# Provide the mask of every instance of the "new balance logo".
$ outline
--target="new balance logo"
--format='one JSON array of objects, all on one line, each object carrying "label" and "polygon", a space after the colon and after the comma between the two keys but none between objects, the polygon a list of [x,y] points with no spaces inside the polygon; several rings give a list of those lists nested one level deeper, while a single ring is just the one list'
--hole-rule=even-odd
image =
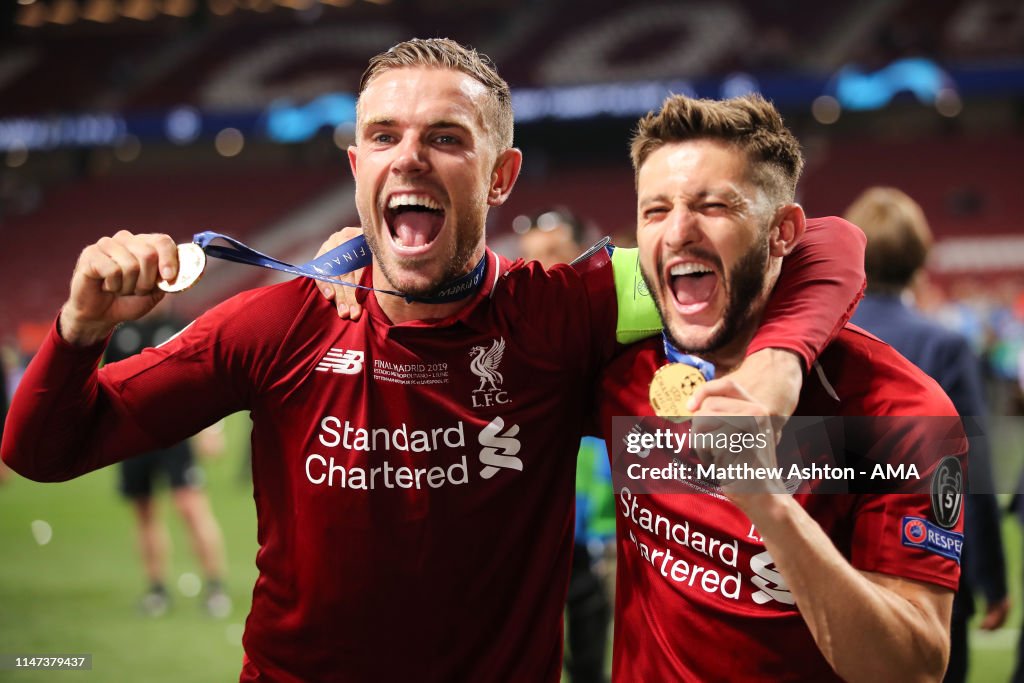
[{"label": "new balance logo", "polygon": [[363,367],[364,355],[364,351],[348,350],[336,348],[331,348],[325,356],[318,364],[315,369],[320,372],[329,372],[352,375],[360,373]]},{"label": "new balance logo", "polygon": [[523,471],[523,461],[516,456],[522,445],[516,437],[519,432],[519,425],[512,425],[505,434],[500,434],[506,424],[500,416],[494,418],[481,432],[478,438],[480,444],[484,446],[479,455],[480,462],[485,466],[480,472],[481,478],[490,479],[502,468]]}]

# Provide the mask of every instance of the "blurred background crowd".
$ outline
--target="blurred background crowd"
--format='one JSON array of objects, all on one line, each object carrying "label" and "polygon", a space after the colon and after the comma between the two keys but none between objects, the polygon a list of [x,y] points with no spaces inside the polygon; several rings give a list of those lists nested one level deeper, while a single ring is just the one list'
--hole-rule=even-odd
[{"label": "blurred background crowd", "polygon": [[[632,242],[636,208],[627,142],[634,122],[672,91],[716,99],[757,91],[774,101],[802,141],[808,162],[798,196],[810,216],[839,215],[869,186],[899,187],[921,205],[935,238],[929,261],[907,295],[931,319],[966,336],[979,358],[993,416],[1024,415],[1024,4],[1010,0],[875,0],[825,3],[811,0],[714,2],[513,0],[12,0],[0,4],[0,350],[10,390],[59,310],[77,254],[86,244],[122,228],[138,232],[166,232],[183,242],[202,230],[220,231],[287,262],[307,261],[330,231],[358,222],[345,149],[352,141],[357,84],[368,57],[407,37],[448,36],[490,55],[513,89],[517,145],[524,150],[524,171],[508,203],[488,215],[488,244],[512,257],[521,254],[521,237],[560,225],[550,211],[576,216],[573,244],[611,235],[619,245]],[[199,286],[174,300],[174,315],[188,319],[240,289],[274,281],[267,271],[214,262]],[[995,458],[996,481],[1016,481],[1021,463],[1004,464]],[[16,628],[0,614],[0,636]],[[239,553],[248,565],[254,534]],[[1019,552],[1009,551],[1012,571],[1019,567]]]}]

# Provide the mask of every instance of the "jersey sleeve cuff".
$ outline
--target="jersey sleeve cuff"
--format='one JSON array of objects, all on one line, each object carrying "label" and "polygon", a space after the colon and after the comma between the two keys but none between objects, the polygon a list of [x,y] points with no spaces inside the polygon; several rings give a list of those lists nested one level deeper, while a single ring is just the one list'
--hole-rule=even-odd
[{"label": "jersey sleeve cuff", "polygon": [[790,341],[770,338],[762,340],[755,337],[748,346],[746,353],[748,357],[757,352],[766,349],[773,348],[792,352],[802,360],[803,369],[805,373],[810,371],[814,363],[815,357],[812,353],[810,348],[805,345],[796,343]]}]

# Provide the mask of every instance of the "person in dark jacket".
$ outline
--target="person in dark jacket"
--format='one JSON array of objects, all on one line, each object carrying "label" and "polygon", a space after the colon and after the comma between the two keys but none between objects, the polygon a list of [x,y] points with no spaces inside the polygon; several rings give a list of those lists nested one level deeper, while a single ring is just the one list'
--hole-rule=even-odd
[{"label": "person in dark jacket", "polygon": [[[865,259],[867,291],[851,321],[885,341],[940,384],[964,420],[967,435],[982,433],[986,414],[980,362],[965,337],[924,317],[914,308],[911,286],[922,273],[933,238],[921,207],[909,196],[895,188],[874,187],[867,190],[847,209],[845,218],[861,228],[867,236]],[[993,486],[988,440],[971,437],[969,468],[971,494],[965,506],[965,538],[959,588],[953,604],[950,660],[944,681],[949,683],[965,681],[968,667],[968,621],[974,613],[974,592],[982,592],[987,608],[979,628],[992,631],[1003,625],[1009,612],[1004,554],[1000,530],[1000,516]]]}]

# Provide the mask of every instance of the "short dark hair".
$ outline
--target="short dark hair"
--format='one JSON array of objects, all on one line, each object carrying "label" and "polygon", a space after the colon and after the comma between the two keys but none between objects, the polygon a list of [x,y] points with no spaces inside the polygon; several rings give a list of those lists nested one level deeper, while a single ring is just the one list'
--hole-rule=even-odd
[{"label": "short dark hair", "polygon": [[638,122],[631,144],[632,163],[637,176],[642,165],[653,152],[669,143],[701,139],[719,140],[735,146],[746,153],[755,182],[762,186],[777,205],[794,202],[797,184],[804,164],[798,140],[786,126],[775,106],[759,95],[753,94],[725,100],[698,99],[675,94],[667,98],[658,112],[650,112]]},{"label": "short dark hair", "polygon": [[424,66],[460,71],[472,77],[486,87],[494,101],[493,116],[487,118],[491,126],[500,149],[510,148],[513,143],[513,117],[510,88],[506,82],[500,77],[492,60],[487,56],[447,38],[420,39],[416,38],[398,44],[370,59],[368,66],[360,79],[359,96],[375,77],[388,70],[406,67]]},{"label": "short dark hair", "polygon": [[564,207],[553,207],[540,212],[531,219],[531,229],[538,229],[545,230],[552,229],[540,223],[550,221],[554,224],[552,226],[559,224],[564,225],[569,229],[571,238],[574,244],[582,245],[585,235],[585,230],[583,222],[574,214],[568,209]]},{"label": "short dark hair", "polygon": [[865,269],[868,290],[879,293],[897,294],[910,285],[916,273],[925,265],[932,243],[932,235],[923,211],[919,204],[901,190],[889,187],[872,187],[861,194],[846,211],[845,218],[859,227],[867,237],[865,253]]}]

